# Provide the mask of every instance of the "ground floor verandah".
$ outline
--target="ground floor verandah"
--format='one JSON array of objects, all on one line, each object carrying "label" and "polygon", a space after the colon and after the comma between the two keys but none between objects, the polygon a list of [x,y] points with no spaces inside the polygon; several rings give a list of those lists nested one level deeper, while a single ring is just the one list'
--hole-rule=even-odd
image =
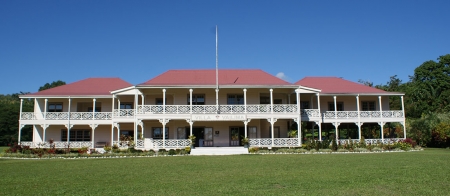
[{"label": "ground floor verandah", "polygon": [[[45,126],[33,125],[33,140],[27,142],[23,141],[20,143],[33,147],[49,147],[53,145],[57,148],[78,148],[82,147],[97,148],[116,145],[123,148],[131,146],[143,149],[156,149],[183,148],[190,145],[189,135],[195,135],[195,147],[220,147],[243,146],[243,138],[248,137],[250,146],[267,147],[296,147],[309,140],[327,140],[336,139],[341,142],[345,142],[350,139],[356,141],[363,138],[369,143],[396,141],[405,138],[404,131],[401,123],[382,123],[383,129],[380,123],[362,123],[360,127],[355,123],[340,123],[337,127],[332,123],[320,123],[320,127],[316,122],[303,122],[299,127],[294,119],[248,119],[244,121],[194,121],[177,119],[179,120],[140,120],[136,122],[118,122],[108,125],[70,125],[69,131],[66,125],[51,125]],[[300,135],[297,135],[297,128],[301,128]]]}]

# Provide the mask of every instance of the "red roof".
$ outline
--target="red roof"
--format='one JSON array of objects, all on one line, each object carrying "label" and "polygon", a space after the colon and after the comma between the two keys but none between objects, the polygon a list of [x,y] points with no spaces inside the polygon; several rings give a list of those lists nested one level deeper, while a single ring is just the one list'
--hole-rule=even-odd
[{"label": "red roof", "polygon": [[55,96],[88,95],[111,95],[110,91],[112,91],[132,86],[133,85],[119,78],[89,78],[82,80],[61,86],[56,87],[30,94],[24,96]]},{"label": "red roof", "polygon": [[343,79],[336,77],[306,77],[295,83],[295,84],[307,87],[315,88],[321,90],[321,93],[332,94],[342,94],[346,93],[363,94],[372,94],[370,93],[379,94],[383,94],[390,93],[385,91],[375,88]]},{"label": "red roof", "polygon": [[[170,70],[144,83],[138,85],[144,85],[142,86],[151,85],[180,85],[184,86],[191,85],[216,85],[216,72],[215,68],[210,70]],[[274,76],[268,73],[258,69],[238,70],[237,69],[223,70],[223,69],[218,71],[219,81],[219,85],[292,85],[292,84]]]}]

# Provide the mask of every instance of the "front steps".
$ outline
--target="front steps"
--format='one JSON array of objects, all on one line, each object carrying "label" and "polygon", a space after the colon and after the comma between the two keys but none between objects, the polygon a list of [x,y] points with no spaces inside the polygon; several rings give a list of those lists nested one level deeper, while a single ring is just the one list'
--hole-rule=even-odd
[{"label": "front steps", "polygon": [[190,155],[231,155],[248,154],[248,148],[245,148],[241,146],[239,147],[196,147],[195,149],[191,149]]}]

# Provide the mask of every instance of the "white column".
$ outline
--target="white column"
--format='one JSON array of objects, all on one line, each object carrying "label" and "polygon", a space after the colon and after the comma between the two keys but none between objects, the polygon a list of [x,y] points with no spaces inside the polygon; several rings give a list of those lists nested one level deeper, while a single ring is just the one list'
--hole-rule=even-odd
[{"label": "white column", "polygon": [[[19,124],[18,137],[18,142],[20,145],[21,137],[21,132],[23,125],[22,127],[22,123],[21,125],[19,120]],[[20,99],[20,120],[22,117],[22,113],[23,103],[23,99]]]},{"label": "white column", "polygon": [[163,148],[165,148],[165,128],[166,122],[164,118],[162,123],[163,127],[162,129],[163,135]]},{"label": "white column", "polygon": [[144,96],[145,95],[141,94],[141,105],[142,105],[146,104],[143,102],[145,101]]},{"label": "white column", "polygon": [[192,114],[192,110],[193,100],[192,99],[193,97],[192,92],[193,94],[193,89],[189,89],[190,96],[189,101],[190,99],[190,114]]},{"label": "white column", "polygon": [[337,119],[337,107],[336,96],[333,96],[334,102],[334,107],[335,115],[335,119]]},{"label": "white column", "polygon": [[270,124],[271,122],[271,129],[272,135],[271,133],[272,139],[271,137],[272,142],[271,140],[271,145],[274,146],[274,118],[269,119],[271,120]]},{"label": "white column", "polygon": [[358,118],[358,125],[357,123],[358,127],[358,134],[359,138],[357,139],[361,139],[361,127],[360,112],[360,108],[359,97],[359,93],[356,97],[357,106]]},{"label": "white column", "polygon": [[[379,105],[380,115],[380,119],[384,118],[383,117],[382,112],[382,107],[381,96],[378,96]],[[380,131],[381,131],[380,133],[382,141],[384,141],[383,126],[384,124],[382,120],[379,124],[380,124]]]},{"label": "white column", "polygon": [[298,135],[298,142],[300,147],[302,145],[302,141],[301,134],[302,136],[301,123],[301,117],[299,117],[297,121]]},{"label": "white column", "polygon": [[93,102],[93,107],[92,116],[93,114],[92,119],[95,119],[95,110],[96,104],[96,100],[94,97]]},{"label": "white column", "polygon": [[247,120],[243,121],[244,123],[245,130],[245,134],[244,135],[246,139],[248,137],[247,130],[247,126],[249,121]]},{"label": "white column", "polygon": [[47,108],[48,106],[47,107],[48,103],[48,99],[46,97],[44,107],[44,119],[46,119]]},{"label": "white column", "polygon": [[301,113],[300,109],[301,111],[300,102],[300,90],[298,89],[295,90],[296,94],[297,110],[297,118],[296,123],[297,121],[297,127],[298,143],[300,147],[301,145]]},{"label": "white column", "polygon": [[110,139],[111,143],[110,141],[110,146],[113,147],[114,139],[113,141],[114,131],[114,126],[115,125],[111,124],[111,141]]},{"label": "white column", "polygon": [[68,103],[69,101],[68,108],[68,125],[67,130],[68,128],[67,137],[67,142],[70,143],[70,131],[71,127],[70,122],[70,113],[71,103],[71,99],[69,96]]},{"label": "white column", "polygon": [[119,143],[120,139],[120,125],[121,124],[117,123],[117,140]]},{"label": "white column", "polygon": [[[244,94],[244,113],[247,113],[247,100],[246,95],[247,89],[244,88],[243,90]],[[247,138],[247,135],[246,136]]]},{"label": "white column", "polygon": [[273,113],[273,89],[270,89],[270,99],[271,109],[271,113]]},{"label": "white column", "polygon": [[90,124],[90,126],[92,130],[92,138],[91,143],[92,141],[91,146],[91,148],[94,148],[95,147],[94,143],[95,145],[95,129],[96,129],[98,125],[96,124]]},{"label": "white column", "polygon": [[115,103],[115,95],[113,95],[112,98],[112,118],[114,118]]},{"label": "white column", "polygon": [[141,130],[141,137],[144,138],[144,125],[143,121],[140,122]]},{"label": "white column", "polygon": [[[117,98],[118,102],[118,107],[117,105],[118,111],[118,115],[119,117],[121,113],[120,112],[120,100],[121,99]],[[135,109],[137,109],[136,107]]]},{"label": "white column", "polygon": [[406,126],[405,120],[406,114],[405,116],[404,104],[404,100],[402,95],[401,97],[402,112],[403,114],[403,127],[404,135],[404,139],[406,139],[406,129],[405,124]]},{"label": "white column", "polygon": [[216,111],[219,115],[220,112],[219,110],[218,95],[219,89],[217,89],[219,88],[215,89],[216,95]]},{"label": "white column", "polygon": [[[138,116],[134,115],[134,138],[133,138],[136,145],[137,141],[138,130],[137,126],[138,128],[137,121],[137,117]],[[138,107],[138,91],[139,90],[135,89],[135,96],[134,103],[135,107],[133,108],[137,109]]]},{"label": "white column", "polygon": [[[319,137],[319,141],[322,141],[321,130],[321,120],[319,117],[319,120],[317,124],[318,126]],[[317,99],[317,104],[320,116],[321,116],[320,100],[320,94],[318,93],[316,93]]]},{"label": "white column", "polygon": [[193,121],[189,121],[190,129],[190,135],[193,135],[193,124],[194,122]]},{"label": "white column", "polygon": [[161,90],[163,91],[163,114],[165,114],[165,107],[166,103],[165,98],[166,100],[165,96],[166,98],[166,89]]},{"label": "white column", "polygon": [[336,122],[332,123],[334,124],[336,130],[335,137],[336,142],[340,141],[339,140],[339,137],[338,132],[339,134],[338,129],[338,127],[340,123]]}]

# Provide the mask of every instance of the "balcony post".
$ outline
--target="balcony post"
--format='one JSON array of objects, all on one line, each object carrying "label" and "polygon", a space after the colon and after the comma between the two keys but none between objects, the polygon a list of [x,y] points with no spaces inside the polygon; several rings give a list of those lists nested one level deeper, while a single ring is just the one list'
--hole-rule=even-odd
[{"label": "balcony post", "polygon": [[112,113],[111,117],[114,118],[115,103],[115,95],[113,95],[112,98]]},{"label": "balcony post", "polygon": [[89,126],[91,127],[92,131],[91,147],[92,148],[96,147],[95,146],[94,143],[95,145],[95,129],[97,128],[98,124],[90,124]]},{"label": "balcony post", "polygon": [[301,146],[301,113],[300,109],[301,111],[300,100],[300,90],[298,89],[295,90],[296,95],[297,111],[297,118],[296,120],[294,119],[296,121],[297,125],[297,131],[298,141],[298,145]]},{"label": "balcony post", "polygon": [[403,114],[403,127],[404,135],[404,139],[406,139],[406,129],[405,124],[406,126],[405,122],[406,114],[405,116],[404,104],[404,100],[402,95],[401,97],[402,112]]},{"label": "balcony post", "polygon": [[[117,96],[118,106],[117,105],[118,110],[118,116],[121,116],[120,107],[120,100]],[[135,109],[137,109],[136,107]]]},{"label": "balcony post", "polygon": [[277,120],[278,119],[271,117],[273,118],[269,118],[268,121],[270,122],[271,126],[271,145],[273,148],[274,144],[274,124]]},{"label": "balcony post", "polygon": [[165,99],[166,95],[166,89],[161,90],[163,91],[163,114],[165,114],[165,107],[166,103]]},{"label": "balcony post", "polygon": [[[134,123],[133,121],[134,125],[134,138],[133,138],[136,145],[137,141],[137,134],[138,136],[137,127],[138,127],[137,122],[137,115],[134,115]],[[134,108],[137,109],[138,107],[138,91],[139,90],[135,89],[134,106],[135,104]]]},{"label": "balcony post", "polygon": [[143,98],[145,98],[143,94],[141,94],[141,105],[144,105],[145,103],[145,99]]},{"label": "balcony post", "polygon": [[44,105],[44,119],[46,119],[47,108],[48,106],[47,107],[48,103],[48,99],[46,97]]},{"label": "balcony post", "polygon": [[273,89],[270,89],[270,101],[271,109],[271,113],[273,113]]},{"label": "balcony post", "polygon": [[93,107],[92,116],[93,114],[92,119],[95,120],[95,112],[96,102],[96,98],[94,98],[93,101]]},{"label": "balcony post", "polygon": [[321,115],[320,102],[320,94],[318,93],[316,93],[317,99],[317,104],[319,112],[319,121],[317,121],[319,136],[319,141],[322,141],[321,130],[321,117],[320,119]]},{"label": "balcony post", "polygon": [[[243,90],[244,94],[244,113],[247,113],[247,100],[246,95],[247,89],[244,88]],[[247,138],[247,133],[246,136]]]},{"label": "balcony post", "polygon": [[165,133],[165,127],[166,125],[169,121],[169,119],[162,118],[164,119],[159,119],[159,122],[162,123],[163,127],[162,129],[163,137],[162,136],[163,144],[163,148],[165,148],[165,138],[166,134]]},{"label": "balcony post", "polygon": [[335,115],[335,119],[337,119],[337,109],[336,96],[333,96],[334,102],[334,107]]},{"label": "balcony post", "polygon": [[70,111],[71,103],[71,99],[69,96],[68,103],[69,101],[68,108],[68,125],[67,130],[68,128],[67,135],[67,142],[69,145],[70,141],[70,130],[72,126],[70,123]]},{"label": "balcony post", "polygon": [[247,134],[248,136],[247,131],[247,126],[249,122],[249,120],[245,119],[247,120],[242,121],[244,122],[244,127],[245,131],[244,136],[246,139],[248,137]]},{"label": "balcony post", "polygon": [[114,125],[117,129],[117,142],[121,141],[120,140],[120,124],[118,123],[114,123]]},{"label": "balcony post", "polygon": [[216,113],[219,114],[220,113],[219,109],[218,96],[219,89],[217,88],[215,89],[216,97]]},{"label": "balcony post", "polygon": [[[380,119],[384,118],[383,117],[382,112],[382,107],[381,96],[378,96],[379,105],[380,115]],[[382,120],[379,124],[380,124],[381,137],[382,141],[384,141],[383,126],[384,124]]]},{"label": "balcony post", "polygon": [[360,112],[360,108],[359,97],[359,93],[356,97],[357,106],[358,120],[358,124],[357,122],[358,128],[358,134],[360,140],[361,138],[361,127],[360,123],[361,125]]},{"label": "balcony post", "polygon": [[111,149],[113,147],[114,139],[113,141],[114,133],[114,126],[115,125],[111,124],[111,140],[109,141],[111,141],[110,145]]},{"label": "balcony post", "polygon": [[137,138],[139,139],[144,138],[144,124],[142,120],[138,120],[138,124],[141,128],[141,138]]},{"label": "balcony post", "polygon": [[[19,124],[18,137],[18,142],[20,145],[21,137],[21,131],[23,127],[22,123],[21,125],[19,120]],[[22,117],[23,100],[24,99],[20,99],[20,115],[19,119],[23,118]]]},{"label": "balcony post", "polygon": [[193,94],[193,89],[189,89],[190,96],[189,94],[190,98],[189,97],[190,106],[190,114],[194,113],[193,112],[192,109],[193,103],[192,99],[193,97],[192,92]]}]

